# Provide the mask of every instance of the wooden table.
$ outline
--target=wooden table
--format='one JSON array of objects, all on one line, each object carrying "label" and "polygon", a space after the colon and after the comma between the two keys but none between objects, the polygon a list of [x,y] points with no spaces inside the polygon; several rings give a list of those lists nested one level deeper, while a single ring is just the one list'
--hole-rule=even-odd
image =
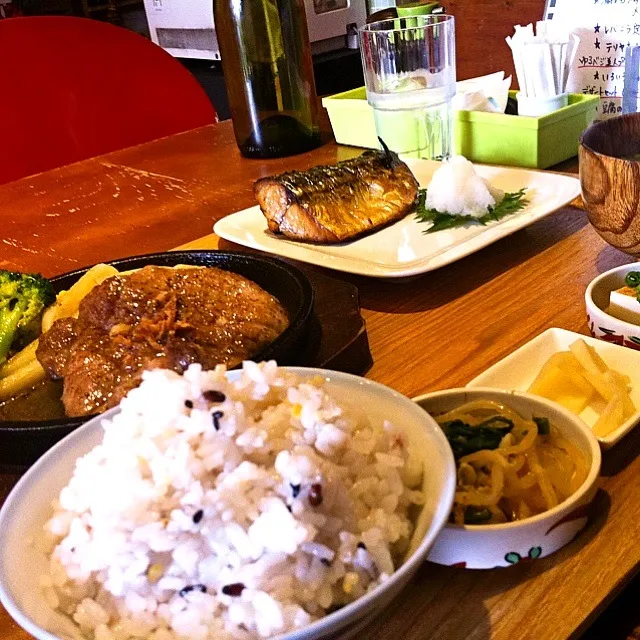
[{"label": "wooden table", "polygon": [[[608,246],[594,233],[581,209],[567,207],[522,231],[452,265],[407,283],[388,282],[332,273],[359,285],[374,363],[367,375],[410,396],[440,388],[461,386],[502,357],[547,328],[555,326],[586,332],[583,297],[586,284],[596,275],[631,259]],[[213,221],[253,203],[252,180],[288,168],[304,168],[353,156],[360,151],[330,144],[298,157],[262,162],[242,159],[236,149],[229,123],[221,123],[0,186],[0,267],[56,274],[91,263],[184,245],[216,247],[216,237],[190,242],[211,233]],[[385,639],[553,639],[579,636],[637,572],[640,562],[640,429],[605,455],[597,515],[575,541],[551,557],[505,570],[475,571],[424,565],[412,583],[363,637]],[[28,637],[0,610],[0,639],[21,640]],[[16,476],[1,476],[5,492]]]}]

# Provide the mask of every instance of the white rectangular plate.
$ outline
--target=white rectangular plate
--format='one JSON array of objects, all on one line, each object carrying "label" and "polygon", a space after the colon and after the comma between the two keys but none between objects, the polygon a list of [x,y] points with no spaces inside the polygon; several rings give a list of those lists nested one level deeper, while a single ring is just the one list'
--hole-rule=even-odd
[{"label": "white rectangular plate", "polygon": [[[551,328],[536,337],[491,367],[468,383],[466,387],[489,387],[526,392],[548,358],[556,352],[568,350],[570,344],[580,338],[595,349],[609,367],[629,376],[631,380],[631,389],[630,396],[636,408],[640,408],[640,351],[634,350],[559,328]],[[603,449],[612,447],[636,426],[640,420],[639,410],[617,429],[606,436],[597,438]],[[590,406],[581,411],[580,416],[588,426],[592,427],[599,416]]]},{"label": "white rectangular plate", "polygon": [[[529,204],[521,212],[485,226],[476,225],[424,234],[428,224],[418,222],[413,213],[387,227],[356,240],[335,245],[318,245],[289,240],[268,231],[266,220],[258,206],[225,217],[215,224],[214,232],[224,239],[273,254],[350,273],[386,278],[414,276],[445,266],[527,226],[567,204],[581,193],[578,178],[545,172],[476,165],[477,172],[495,186],[507,192],[515,192],[524,187]],[[405,159],[422,187],[427,186],[434,171],[440,166],[440,162],[412,159]]]}]

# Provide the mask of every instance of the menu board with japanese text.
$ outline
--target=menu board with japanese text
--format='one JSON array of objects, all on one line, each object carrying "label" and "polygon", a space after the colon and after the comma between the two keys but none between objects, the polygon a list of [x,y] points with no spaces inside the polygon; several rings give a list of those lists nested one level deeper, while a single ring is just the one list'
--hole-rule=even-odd
[{"label": "menu board with japanese text", "polygon": [[567,88],[568,92],[595,94],[601,97],[597,116],[600,120],[622,112],[625,58],[630,47],[640,45],[640,0],[547,0],[544,19],[552,20],[555,27],[558,23],[581,39],[569,78]]}]

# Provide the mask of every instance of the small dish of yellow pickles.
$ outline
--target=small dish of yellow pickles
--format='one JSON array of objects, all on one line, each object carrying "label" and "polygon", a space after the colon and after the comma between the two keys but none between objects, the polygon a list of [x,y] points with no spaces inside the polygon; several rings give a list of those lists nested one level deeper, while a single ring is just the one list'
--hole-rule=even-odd
[{"label": "small dish of yellow pickles", "polygon": [[547,330],[506,357],[469,382],[467,387],[490,387],[531,393],[556,402],[580,417],[593,431],[602,448],[606,449],[616,444],[640,422],[640,352],[562,329],[553,328]]}]

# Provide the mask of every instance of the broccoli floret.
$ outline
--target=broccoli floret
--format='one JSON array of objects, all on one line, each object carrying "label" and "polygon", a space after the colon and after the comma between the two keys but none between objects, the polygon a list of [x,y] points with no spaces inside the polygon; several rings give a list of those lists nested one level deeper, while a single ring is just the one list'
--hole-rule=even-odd
[{"label": "broccoli floret", "polygon": [[30,327],[33,323],[38,321],[43,310],[55,300],[56,294],[50,282],[39,274],[29,274],[0,270],[0,365],[4,361],[11,348]]}]

